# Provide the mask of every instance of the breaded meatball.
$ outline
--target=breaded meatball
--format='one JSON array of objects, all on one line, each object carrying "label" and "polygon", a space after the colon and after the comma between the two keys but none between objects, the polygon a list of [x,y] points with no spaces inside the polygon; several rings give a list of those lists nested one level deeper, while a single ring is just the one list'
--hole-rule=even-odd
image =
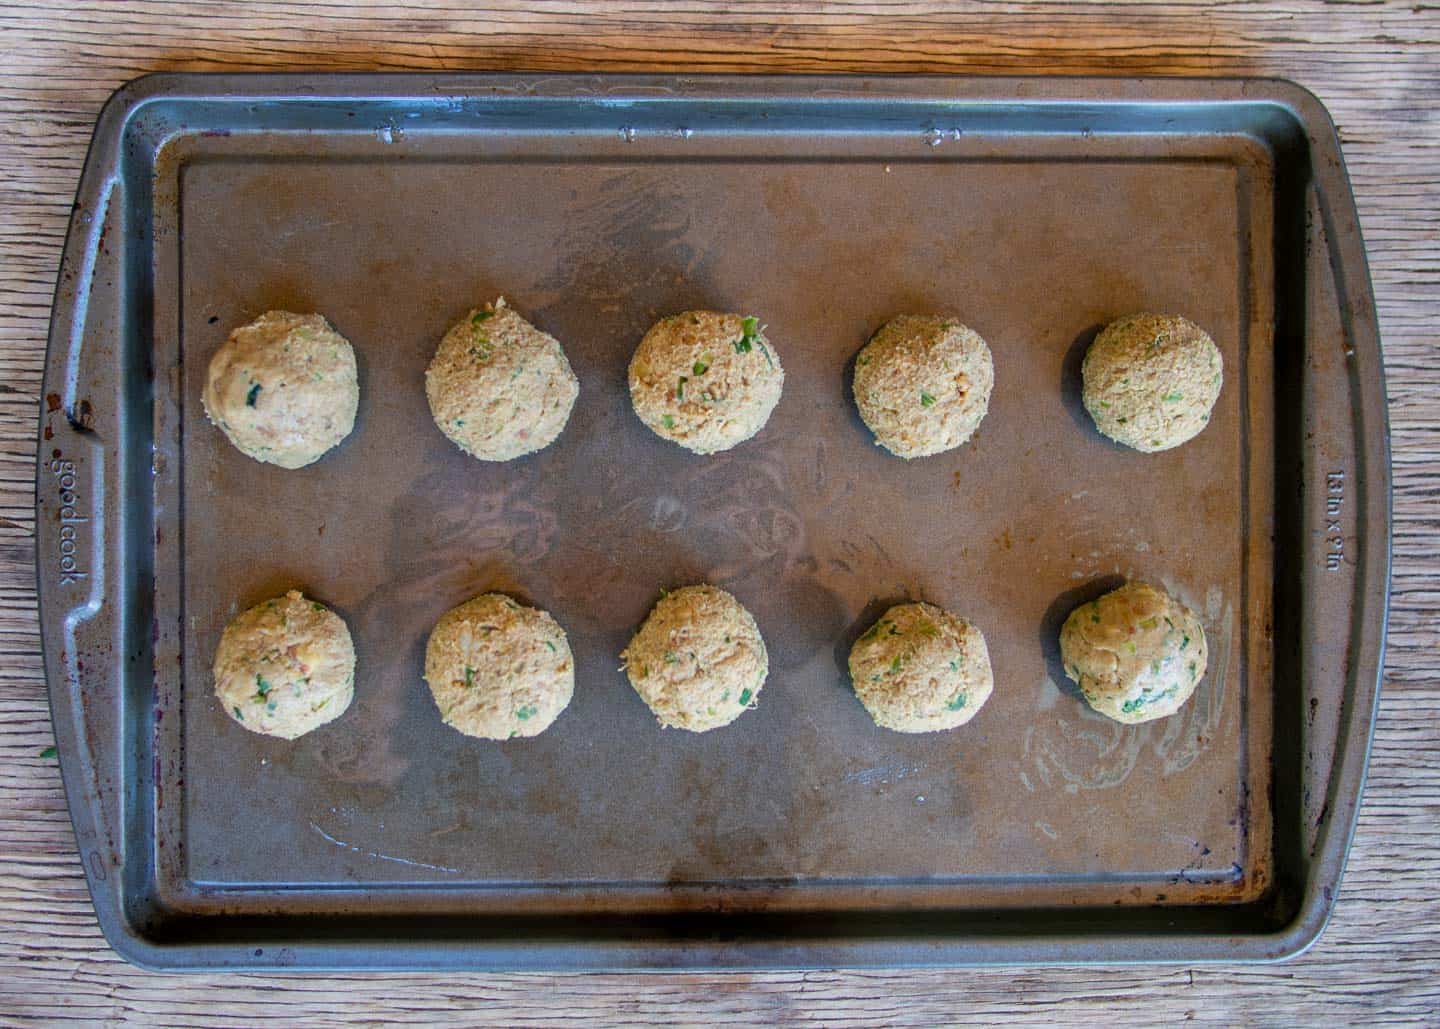
[{"label": "breaded meatball", "polygon": [[471,312],[445,334],[426,372],[426,393],[434,420],[443,433],[468,454],[485,461],[507,461],[543,449],[557,439],[567,423],[579,391],[578,381],[558,340],[535,327],[507,306],[503,298]]},{"label": "breaded meatball", "polygon": [[214,660],[215,691],[225,711],[235,722],[254,732],[290,740],[313,730],[340,716],[353,700],[356,656],[351,636],[343,620],[320,602],[307,599],[298,591],[289,591],[285,596],[265,601],[235,617],[224,630]]},{"label": "breaded meatball", "polygon": [[858,698],[879,726],[907,733],[922,733],[957,728],[972,719],[993,692],[993,676],[986,642],[980,630],[968,621],[929,603],[905,603],[890,608],[852,647],[847,665]]},{"label": "breaded meatball", "polygon": [[729,449],[757,434],[765,425],[783,393],[784,372],[778,355],[755,318],[707,311],[690,311],[662,319],[647,332],[631,359],[628,376],[631,398],[637,416],[658,435],[701,455]]},{"label": "breaded meatball", "polygon": [[1174,714],[1191,696],[1207,670],[1208,649],[1204,628],[1195,613],[1158,587],[1134,580],[1092,602],[1081,605],[1069,615],[1060,632],[1060,648],[1066,675],[1077,683],[1093,709],[1121,723],[1138,723]]},{"label": "breaded meatball", "polygon": [[319,315],[269,311],[251,323],[234,330],[210,361],[202,401],[208,418],[219,427],[239,450],[257,460],[292,470],[313,463],[347,437],[353,429],[359,402],[357,366],[352,345]]},{"label": "breaded meatball", "polygon": [[1203,431],[1222,388],[1222,357],[1211,337],[1185,318],[1138,313],[1110,323],[1088,348],[1083,365],[1083,402],[1100,432],[1116,441],[1146,453],[1175,448]]},{"label": "breaded meatball", "polygon": [[874,433],[878,444],[897,456],[907,459],[938,454],[960,446],[970,439],[986,415],[994,381],[992,357],[987,344],[977,333],[953,319],[930,315],[901,315],[886,322],[856,358],[853,383],[856,402],[863,420]]},{"label": "breaded meatball", "polygon": [[729,724],[755,703],[768,673],[768,654],[754,618],[730,593],[710,585],[695,585],[664,594],[620,657],[631,684],[663,725],[701,732]]}]

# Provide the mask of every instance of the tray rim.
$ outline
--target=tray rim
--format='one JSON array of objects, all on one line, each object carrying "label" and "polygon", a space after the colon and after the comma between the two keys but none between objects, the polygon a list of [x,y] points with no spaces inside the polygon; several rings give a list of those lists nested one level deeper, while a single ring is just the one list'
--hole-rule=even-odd
[{"label": "tray rim", "polygon": [[[927,943],[922,957],[907,937],[836,933],[828,938],[681,938],[619,945],[598,940],[520,945],[470,940],[463,946],[405,941],[317,942],[259,950],[251,962],[248,943],[211,942],[171,945],[149,936],[124,910],[121,876],[107,877],[82,859],[98,920],[109,943],[127,960],[150,969],[197,970],[225,967],[331,969],[619,970],[742,969],[1256,961],[1284,960],[1308,950],[1328,922],[1355,828],[1378,704],[1388,612],[1392,527],[1389,427],[1382,353],[1363,241],[1335,126],[1320,99],[1300,85],[1280,78],[703,74],[698,75],[442,72],[150,73],[119,87],[102,107],[86,158],[57,280],[47,349],[45,390],[55,389],[66,348],[79,346],[88,284],[65,291],[65,279],[79,274],[102,229],[81,219],[81,209],[101,210],[119,173],[125,133],[134,117],[153,102],[186,100],[399,101],[501,93],[582,103],[622,91],[625,98],[691,103],[700,100],[1013,103],[1019,105],[1194,103],[1268,104],[1279,108],[1305,134],[1327,230],[1344,327],[1354,347],[1348,374],[1354,423],[1379,427],[1356,437],[1356,460],[1368,522],[1356,522],[1358,551],[1351,622],[1355,654],[1343,690],[1344,709],[1327,783],[1328,819],[1320,826],[1298,902],[1290,919],[1273,932],[1177,933],[1169,938],[1055,934],[1036,947],[1036,939],[956,935]],[[36,568],[46,679],[70,814],[78,840],[102,819],[84,781],[68,691],[60,686],[51,613],[59,606],[37,546]],[[36,468],[37,540],[44,535],[45,432],[56,421],[42,402]],[[80,432],[68,408],[59,420]],[[1149,955],[1135,956],[1141,941]]]}]

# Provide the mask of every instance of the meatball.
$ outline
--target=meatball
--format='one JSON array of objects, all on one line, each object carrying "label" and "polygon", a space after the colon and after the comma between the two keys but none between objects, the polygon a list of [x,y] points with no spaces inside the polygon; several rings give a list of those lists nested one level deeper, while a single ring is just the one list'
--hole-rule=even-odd
[{"label": "meatball", "polygon": [[937,454],[959,447],[970,439],[987,413],[994,377],[991,353],[982,337],[956,320],[932,315],[900,315],[886,323],[856,357],[853,382],[855,398],[861,417],[876,436],[876,442],[892,453],[906,459]]},{"label": "meatball", "polygon": [[434,420],[443,433],[468,454],[485,461],[507,461],[543,449],[557,439],[567,423],[579,391],[577,379],[558,340],[530,324],[506,305],[503,298],[471,312],[445,334],[426,372],[426,393]]},{"label": "meatball", "polygon": [[1208,650],[1204,629],[1196,614],[1162,590],[1141,581],[1132,581],[1092,602],[1081,605],[1070,614],[1061,629],[1060,646],[1066,676],[1077,683],[1092,709],[1122,723],[1138,723],[1167,716],[1178,710],[1193,693],[1207,669]]},{"label": "meatball", "polygon": [[353,429],[359,402],[358,372],[353,347],[320,315],[269,311],[250,324],[235,329],[211,359],[201,400],[207,415],[241,452],[259,461],[291,469],[311,464],[346,438]]},{"label": "meatball", "polygon": [[691,311],[661,319],[646,333],[630,361],[628,377],[632,403],[638,417],[655,433],[700,455],[726,450],[756,435],[766,424],[783,390],[784,372],[778,355],[755,318],[707,311]]},{"label": "meatball", "polygon": [[854,643],[849,656],[849,672],[858,698],[879,726],[906,733],[921,733],[957,728],[972,719],[993,692],[993,677],[986,642],[980,630],[968,621],[929,603],[905,603],[892,607]]},{"label": "meatball", "polygon": [[284,596],[266,601],[236,616],[224,629],[214,660],[215,692],[228,716],[249,731],[292,740],[339,717],[353,700],[356,657],[351,636],[343,620],[323,604],[306,598],[296,590]]},{"label": "meatball", "polygon": [[572,700],[574,686],[574,661],[564,629],[545,611],[523,606],[503,594],[489,593],[472,598],[444,614],[431,632],[426,648],[424,676],[445,723],[468,736],[496,740],[535,736],[547,729]]},{"label": "meatball", "polygon": [[632,686],[665,726],[701,732],[727,725],[755,703],[768,673],[768,653],[753,616],[730,594],[710,585],[693,585],[664,594],[620,657]]},{"label": "meatball", "polygon": [[1088,349],[1082,366],[1084,404],[1101,434],[1142,452],[1156,452],[1176,447],[1200,433],[1209,420],[1222,386],[1222,356],[1212,339],[1202,329],[1182,317],[1136,314],[1114,321],[1101,332]]}]

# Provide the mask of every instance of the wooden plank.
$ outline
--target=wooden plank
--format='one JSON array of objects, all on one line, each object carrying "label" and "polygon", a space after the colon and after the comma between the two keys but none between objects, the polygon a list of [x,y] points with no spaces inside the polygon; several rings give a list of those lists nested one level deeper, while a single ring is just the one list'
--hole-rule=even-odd
[{"label": "wooden plank", "polygon": [[[1440,702],[1440,403],[1440,7],[1427,2],[1314,3],[1307,0],[1129,3],[732,2],[722,10],[699,0],[580,3],[558,0],[477,4],[88,2],[59,5],[31,1],[0,3],[0,343],[0,925],[0,1019],[220,1026],[241,1023],[337,1025],[351,1022],[721,1024],[768,1022],[837,1025],[1131,1020],[1284,1023],[1440,1019],[1440,847],[1440,722],[1433,713]],[[73,190],[98,108],[119,83],[147,71],[265,69],[615,71],[744,71],[1281,75],[1304,83],[1326,102],[1339,125],[1370,254],[1385,347],[1395,459],[1395,574],[1385,689],[1360,827],[1332,925],[1311,953],[1283,966],[624,976],[157,976],[126,966],[107,949],[93,922],[54,761],[40,755],[52,740],[39,658],[32,562],[34,434],[50,298]]]}]

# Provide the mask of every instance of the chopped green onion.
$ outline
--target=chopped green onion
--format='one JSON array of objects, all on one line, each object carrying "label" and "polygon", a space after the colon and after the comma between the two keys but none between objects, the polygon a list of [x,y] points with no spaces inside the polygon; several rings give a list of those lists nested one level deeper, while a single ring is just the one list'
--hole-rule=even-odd
[{"label": "chopped green onion", "polygon": [[738,699],[739,706],[748,706],[753,696],[752,691],[748,688],[744,688],[741,692]]},{"label": "chopped green onion", "polygon": [[262,389],[262,385],[258,382],[252,384],[247,394],[246,401],[247,407],[255,408],[258,396]]},{"label": "chopped green onion", "polygon": [[[742,318],[742,336],[740,340],[735,342],[734,346],[737,353],[751,353],[752,346],[759,344],[764,351],[759,332],[758,319],[752,316]],[[766,356],[768,362],[769,356],[767,351]]]},{"label": "chopped green onion", "polygon": [[934,405],[936,401],[935,397],[926,391],[921,391],[920,398],[920,402],[923,407],[929,407]]}]

